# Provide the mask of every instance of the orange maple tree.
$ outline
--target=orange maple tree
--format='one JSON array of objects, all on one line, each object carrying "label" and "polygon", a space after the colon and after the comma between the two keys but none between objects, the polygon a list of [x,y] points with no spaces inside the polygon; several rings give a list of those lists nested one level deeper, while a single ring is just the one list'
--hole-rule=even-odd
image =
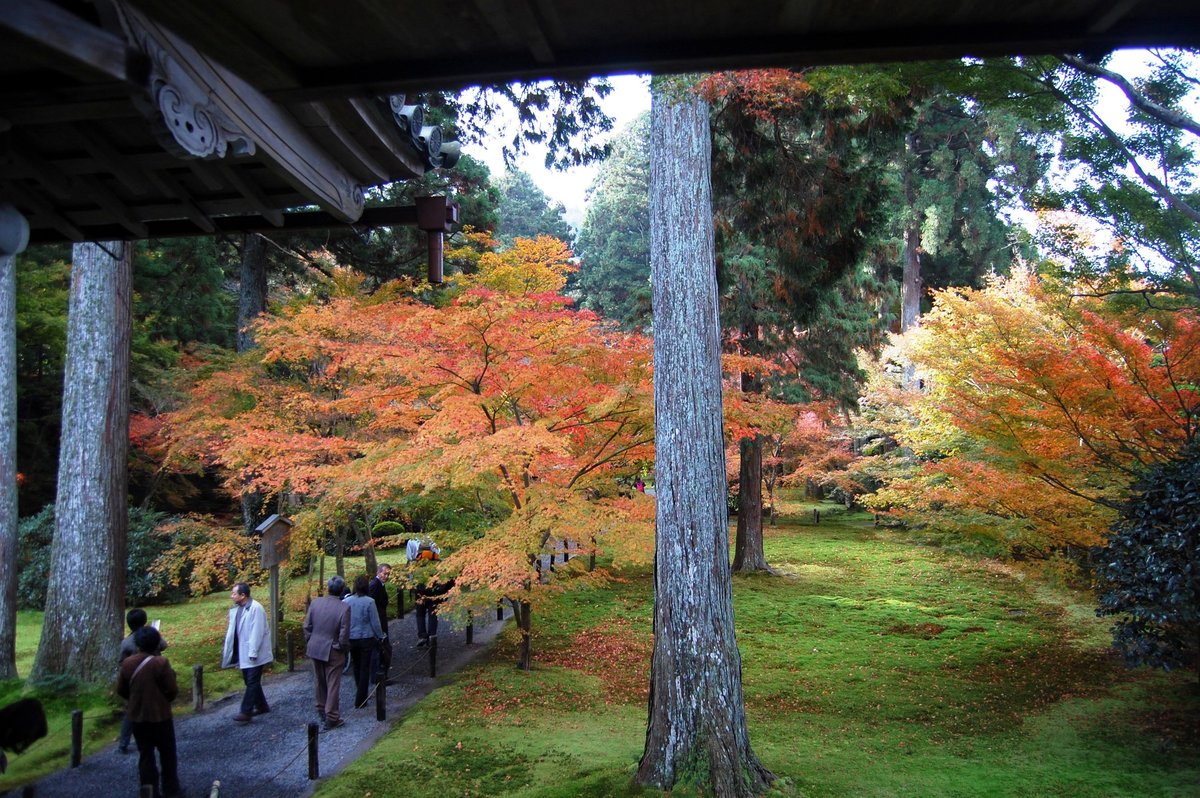
[{"label": "orange maple tree", "polygon": [[1025,269],[1008,278],[995,278],[982,290],[942,290],[907,350],[925,377],[927,392],[912,405],[919,422],[902,435],[906,443],[930,459],[919,476],[892,484],[878,499],[917,513],[952,507],[980,531],[992,520],[1004,519],[1009,543],[1041,551],[1068,546],[1098,544],[1131,482],[1149,465],[1166,461],[1196,440],[1200,411],[1200,322],[1194,312],[1124,313]]},{"label": "orange maple tree", "polygon": [[387,504],[405,493],[468,489],[504,500],[508,516],[446,556],[439,571],[457,579],[446,611],[469,612],[510,600],[524,636],[523,664],[529,664],[530,614],[542,595],[572,581],[603,578],[603,573],[586,571],[587,556],[557,566],[553,580],[541,570],[542,556],[572,540],[583,556],[600,546],[616,560],[650,557],[653,503],[640,494],[620,496],[613,479],[635,469],[635,461],[653,455],[649,344],[644,338],[618,332],[556,293],[570,264],[570,252],[559,241],[517,241],[516,254],[483,255],[476,275],[462,280],[456,296],[440,307],[419,301],[407,285],[390,285],[367,296],[352,273],[338,273],[339,287],[327,302],[303,302],[257,324],[258,349],[198,382],[190,406],[170,419],[176,457],[191,457],[223,470],[230,489],[303,496],[306,508],[297,515],[298,529],[313,531],[356,506]]}]

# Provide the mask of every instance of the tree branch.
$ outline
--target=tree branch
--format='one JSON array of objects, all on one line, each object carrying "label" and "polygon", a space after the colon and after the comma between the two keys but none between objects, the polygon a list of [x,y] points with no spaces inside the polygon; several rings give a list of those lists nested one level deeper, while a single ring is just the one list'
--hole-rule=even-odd
[{"label": "tree branch", "polygon": [[1188,131],[1200,137],[1200,124],[1185,114],[1163,106],[1153,101],[1135,87],[1123,76],[1094,63],[1073,55],[1066,54],[1058,56],[1062,62],[1086,74],[1106,80],[1121,89],[1134,107],[1170,126]]}]

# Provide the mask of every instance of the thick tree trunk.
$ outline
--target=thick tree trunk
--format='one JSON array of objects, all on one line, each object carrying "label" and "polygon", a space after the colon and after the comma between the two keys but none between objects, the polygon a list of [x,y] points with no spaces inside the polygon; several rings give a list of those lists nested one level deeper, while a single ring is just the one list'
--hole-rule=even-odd
[{"label": "thick tree trunk", "polygon": [[[761,438],[739,440],[739,495],[733,569],[738,572],[747,573],[770,570],[765,557],[762,528],[763,505],[762,498],[762,443]],[[745,351],[750,354],[757,354],[759,333],[758,323],[750,322],[742,325],[742,338]],[[762,381],[753,375],[744,372],[741,376],[741,389],[743,393],[762,393]]]},{"label": "thick tree trunk", "polygon": [[28,223],[12,206],[0,205],[0,679],[12,679],[18,676],[15,661],[17,580],[17,548],[19,513],[17,492],[16,385],[16,255],[25,248],[28,238]]},{"label": "thick tree trunk", "polygon": [[340,576],[345,577],[344,559],[345,555],[346,533],[344,525],[338,524],[335,530],[335,573]]},{"label": "thick tree trunk", "polygon": [[122,241],[78,244],[74,246],[54,536],[43,630],[30,680],[35,682],[61,675],[89,683],[109,681],[114,675],[117,663],[114,654],[121,638],[124,600],[128,514],[127,475],[131,282],[131,247]]},{"label": "thick tree trunk", "polygon": [[763,791],[774,777],[762,767],[750,748],[743,705],[740,655],[735,641],[728,545],[720,369],[720,346],[712,217],[708,107],[677,80],[659,79],[655,83],[651,121],[652,187],[651,235],[655,381],[657,516],[655,568],[655,635],[646,744],[636,778],[642,784],[669,791],[678,783],[689,783],[714,796],[754,796]]},{"label": "thick tree trunk", "polygon": [[742,573],[771,570],[765,558],[762,519],[762,438],[742,439],[739,443],[739,497],[733,570]]},{"label": "thick tree trunk", "polygon": [[255,234],[246,234],[243,239],[242,253],[240,273],[236,347],[238,352],[243,352],[255,346],[255,339],[249,327],[266,309],[267,282],[266,271],[266,243],[262,236]]},{"label": "thick tree trunk", "polygon": [[[266,309],[267,282],[266,271],[266,240],[259,234],[247,233],[243,238],[240,274],[237,325],[236,352],[244,352],[256,346],[256,342],[250,326]],[[258,524],[265,520],[262,493],[255,491],[245,491],[240,497],[243,519],[244,530],[247,535],[253,534]]]}]

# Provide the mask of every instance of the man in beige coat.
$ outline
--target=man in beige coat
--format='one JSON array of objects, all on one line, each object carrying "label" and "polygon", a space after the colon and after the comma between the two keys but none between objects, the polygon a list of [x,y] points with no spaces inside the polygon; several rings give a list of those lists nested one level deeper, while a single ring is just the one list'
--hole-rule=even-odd
[{"label": "man in beige coat", "polygon": [[270,709],[261,686],[261,680],[265,666],[273,661],[273,655],[267,615],[261,604],[250,597],[250,588],[247,583],[239,582],[232,588],[230,597],[233,604],[229,612],[227,631],[222,652],[222,668],[239,667],[243,677],[245,689],[239,712],[233,719],[238,723],[249,723],[253,715],[266,714]]},{"label": "man in beige coat", "polygon": [[307,641],[306,654],[313,662],[315,681],[315,700],[317,711],[327,731],[345,724],[340,715],[340,687],[342,672],[349,648],[350,620],[350,607],[339,598],[344,591],[345,583],[341,576],[334,576],[328,582],[327,594],[314,600],[311,604],[305,618],[303,630]]}]

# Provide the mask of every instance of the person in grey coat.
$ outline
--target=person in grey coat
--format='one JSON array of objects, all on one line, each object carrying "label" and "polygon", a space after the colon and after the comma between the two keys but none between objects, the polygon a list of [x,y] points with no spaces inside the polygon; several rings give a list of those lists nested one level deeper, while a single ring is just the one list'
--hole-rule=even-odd
[{"label": "person in grey coat", "polygon": [[315,682],[315,696],[317,712],[327,731],[345,724],[340,715],[340,690],[342,671],[349,648],[350,620],[350,606],[339,598],[345,587],[345,580],[340,576],[333,576],[328,582],[327,594],[316,599],[311,603],[305,618],[303,629],[307,643],[306,654],[313,662]]},{"label": "person in grey coat", "polygon": [[230,597],[234,605],[229,612],[227,631],[222,652],[222,668],[239,666],[243,677],[245,689],[239,712],[233,717],[236,723],[249,723],[254,715],[266,714],[270,709],[261,686],[262,675],[265,666],[273,661],[270,634],[266,613],[261,604],[250,597],[250,586],[240,581],[232,589]]},{"label": "person in grey coat", "polygon": [[369,581],[364,573],[355,578],[353,595],[344,601],[350,608],[350,649],[356,686],[355,707],[361,707],[365,705],[370,686],[373,662],[376,649],[385,637],[374,598],[369,595]]}]

